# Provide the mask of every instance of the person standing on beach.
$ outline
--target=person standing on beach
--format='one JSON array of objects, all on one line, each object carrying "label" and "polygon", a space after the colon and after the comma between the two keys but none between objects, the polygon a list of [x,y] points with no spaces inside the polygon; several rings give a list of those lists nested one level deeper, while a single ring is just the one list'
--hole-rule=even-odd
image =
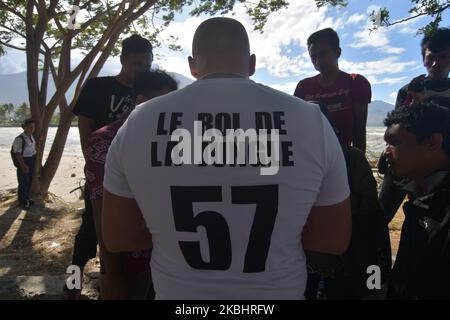
[{"label": "person standing on beach", "polygon": [[312,64],[319,73],[318,75],[301,80],[298,84],[294,94],[295,96],[308,101],[316,101],[325,106],[333,127],[341,144],[358,148],[365,153],[366,151],[366,128],[368,108],[368,104],[371,100],[371,86],[367,79],[361,75],[357,74],[349,74],[340,70],[338,60],[341,55],[341,51],[338,34],[332,28],[326,28],[310,35],[307,41],[307,45]]},{"label": "person standing on beach", "polygon": [[33,175],[35,167],[36,154],[35,141],[33,135],[35,128],[35,122],[31,119],[27,119],[22,123],[23,133],[16,137],[14,140],[11,152],[14,164],[17,168],[18,190],[18,200],[20,205],[25,209],[29,209],[34,203],[30,198],[30,194]]},{"label": "person standing on beach", "polygon": [[[137,72],[150,70],[153,58],[152,46],[150,42],[138,35],[134,34],[122,42],[122,50],[120,58],[122,66],[120,73],[116,76],[101,77],[90,79],[83,88],[73,110],[74,114],[78,116],[78,124],[82,151],[85,156],[88,139],[92,132],[118,119],[133,108],[135,104],[135,99],[132,86]],[[96,256],[97,246],[97,240],[92,212],[92,207],[89,197],[89,189],[85,188],[85,208],[81,225],[75,240],[73,253],[72,264],[79,266],[82,271],[88,261]],[[69,291],[65,286],[66,297],[70,299],[79,297],[80,290]]]}]

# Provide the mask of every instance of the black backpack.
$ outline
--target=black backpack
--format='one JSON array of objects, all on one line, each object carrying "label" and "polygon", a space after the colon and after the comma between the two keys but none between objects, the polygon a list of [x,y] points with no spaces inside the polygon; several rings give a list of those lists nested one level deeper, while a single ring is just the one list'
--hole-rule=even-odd
[{"label": "black backpack", "polygon": [[[20,164],[17,158],[16,154],[13,149],[13,147],[11,147],[11,151],[10,152],[13,163],[16,168],[19,168],[20,166]],[[25,137],[24,139],[23,135],[19,135],[19,136],[15,138],[20,138],[22,141],[22,150],[21,154],[23,155],[25,147]]]}]

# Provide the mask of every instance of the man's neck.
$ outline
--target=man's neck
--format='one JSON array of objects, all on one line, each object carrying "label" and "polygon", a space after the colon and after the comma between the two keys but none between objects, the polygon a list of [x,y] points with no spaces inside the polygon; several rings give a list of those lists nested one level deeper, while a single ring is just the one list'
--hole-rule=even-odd
[{"label": "man's neck", "polygon": [[30,134],[24,131],[24,133],[27,137],[31,139],[32,138],[32,134]]},{"label": "man's neck", "polygon": [[322,87],[328,87],[334,84],[339,76],[340,71],[338,68],[328,73],[320,73],[319,78],[319,82]]},{"label": "man's neck", "polygon": [[126,75],[125,73],[121,72],[114,78],[118,81],[118,82],[125,86],[130,87],[130,88],[133,87],[133,79]]},{"label": "man's neck", "polygon": [[212,73],[206,73],[197,79],[200,80],[206,79],[225,78],[239,78],[248,79],[248,75],[247,77],[244,75],[237,73],[229,73],[219,72],[216,72]]},{"label": "man's neck", "polygon": [[439,76],[433,76],[429,74],[427,74],[427,76],[429,79],[436,80],[448,80],[449,78],[449,76],[450,74]]}]

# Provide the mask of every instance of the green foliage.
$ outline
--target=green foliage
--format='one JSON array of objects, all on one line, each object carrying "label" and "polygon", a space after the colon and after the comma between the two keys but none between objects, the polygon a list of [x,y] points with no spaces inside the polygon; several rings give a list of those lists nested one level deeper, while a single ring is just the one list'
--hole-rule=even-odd
[{"label": "green foliage", "polygon": [[14,114],[13,115],[14,109],[14,105],[10,103],[8,104],[4,104],[0,105],[0,125],[5,125],[11,121],[12,121]]},{"label": "green foliage", "polygon": [[27,103],[23,103],[19,106],[15,106],[11,103],[7,103],[9,104],[4,104],[0,105],[0,125],[5,126],[19,126],[26,119],[31,117],[30,108]]},{"label": "green foliage", "polygon": [[327,5],[331,6],[335,6],[346,7],[348,3],[347,1],[343,0],[315,0],[316,2],[317,7],[327,6]]}]

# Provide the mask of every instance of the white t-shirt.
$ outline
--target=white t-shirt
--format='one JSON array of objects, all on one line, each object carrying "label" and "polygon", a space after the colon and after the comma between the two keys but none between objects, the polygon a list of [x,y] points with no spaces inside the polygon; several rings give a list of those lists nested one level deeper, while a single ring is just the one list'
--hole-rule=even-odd
[{"label": "white t-shirt", "polygon": [[[13,143],[13,151],[17,153],[21,153],[23,157],[31,157],[36,154],[35,143],[35,139],[31,136],[30,138],[27,134],[23,133],[21,135],[15,138],[14,142]],[[22,148],[23,142],[20,136],[24,138],[25,142],[23,153],[22,152]]]},{"label": "white t-shirt", "polygon": [[[108,152],[105,170],[104,186],[110,192],[122,197],[135,198],[142,212],[153,240],[151,267],[157,299],[303,299],[307,277],[305,257],[301,242],[302,229],[313,206],[326,206],[340,203],[349,196],[349,191],[345,161],[338,141],[330,125],[317,106],[246,79],[236,78],[199,80],[180,90],[152,100],[137,107],[119,131]],[[279,169],[264,175],[261,167],[250,165],[250,155],[242,165],[233,166],[228,164],[222,166],[189,164],[173,165],[174,160],[170,153],[166,156],[168,147],[178,144],[181,139],[171,142],[170,127],[187,129],[194,136],[194,122],[200,118],[217,128],[260,130],[263,123],[273,123],[273,128],[279,130],[279,144],[271,149],[280,151]],[[190,150],[187,146],[181,154],[195,161],[195,142],[186,138],[185,143],[193,142]]]}]

